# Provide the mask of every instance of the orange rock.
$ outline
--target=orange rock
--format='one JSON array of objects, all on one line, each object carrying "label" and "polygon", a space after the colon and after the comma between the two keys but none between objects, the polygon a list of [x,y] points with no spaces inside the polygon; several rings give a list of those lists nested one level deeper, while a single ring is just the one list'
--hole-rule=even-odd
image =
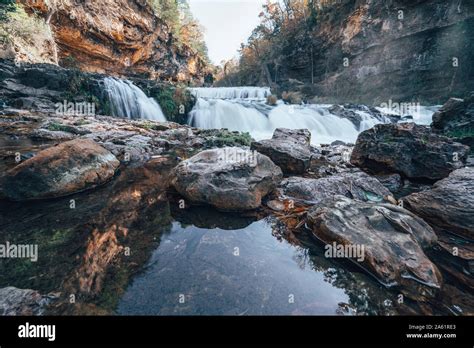
[{"label": "orange rock", "polygon": [[106,182],[113,177],[120,163],[114,155],[90,139],[75,139],[47,149],[40,152],[34,157],[20,164],[7,172],[3,179],[2,186],[4,195],[11,200],[20,201],[52,198],[64,196],[85,190],[93,188]]}]

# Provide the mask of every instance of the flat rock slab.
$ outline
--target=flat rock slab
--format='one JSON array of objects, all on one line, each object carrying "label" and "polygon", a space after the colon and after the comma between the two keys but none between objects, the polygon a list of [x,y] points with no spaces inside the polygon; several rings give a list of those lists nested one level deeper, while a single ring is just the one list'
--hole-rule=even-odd
[{"label": "flat rock slab", "polygon": [[39,152],[33,157],[20,164],[8,171],[2,181],[3,194],[8,198],[15,201],[46,199],[60,197],[96,187],[106,182],[113,177],[120,163],[114,155],[92,140],[88,139],[75,139]]},{"label": "flat rock slab", "polygon": [[310,165],[311,159],[311,147],[310,143],[311,137],[311,133],[307,129],[293,130],[280,128],[280,129],[275,130],[272,139],[251,143],[251,149],[256,151],[269,157],[274,163],[280,167],[285,174],[301,174],[307,171]]},{"label": "flat rock slab", "polygon": [[352,154],[351,163],[361,168],[377,174],[386,173],[398,173],[408,178],[437,180],[447,177],[451,171],[464,167],[469,151],[469,147],[453,141],[446,137],[437,135],[431,132],[429,127],[417,125],[413,123],[404,123],[400,124],[384,124],[378,125],[360,134]]},{"label": "flat rock slab", "polygon": [[449,177],[435,183],[432,189],[409,195],[403,199],[407,208],[427,221],[434,226],[470,239],[474,240],[474,168],[464,168],[452,172]]},{"label": "flat rock slab", "polygon": [[180,163],[175,169],[175,178],[172,184],[180,194],[193,203],[209,204],[220,210],[231,211],[251,210],[260,207],[262,198],[275,189],[280,182],[283,175],[281,169],[277,166],[267,157],[257,152],[235,147],[225,147],[225,148],[206,150]]},{"label": "flat rock slab", "polygon": [[341,245],[358,246],[364,246],[364,259],[360,261],[354,260],[374,275],[384,284],[388,286],[395,285],[403,286],[411,296],[422,297],[427,295],[411,291],[418,285],[432,289],[438,289],[442,283],[441,275],[436,266],[428,259],[423,250],[436,244],[437,238],[432,228],[420,218],[408,211],[398,206],[387,204],[374,204],[357,201],[341,196],[337,196],[322,202],[308,212],[308,221],[314,235],[327,244],[337,243]]},{"label": "flat rock slab", "polygon": [[307,204],[318,204],[323,200],[337,195],[341,195],[363,201],[383,202],[384,198],[391,195],[391,192],[376,179],[359,170],[354,172],[348,172],[317,179],[297,177],[291,177],[283,181],[279,187],[280,193],[283,198],[292,200]]}]

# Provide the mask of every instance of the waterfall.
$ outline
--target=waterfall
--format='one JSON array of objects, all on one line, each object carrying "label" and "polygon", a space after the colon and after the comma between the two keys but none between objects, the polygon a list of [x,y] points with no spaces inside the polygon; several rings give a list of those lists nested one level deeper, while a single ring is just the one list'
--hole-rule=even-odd
[{"label": "waterfall", "polygon": [[[274,130],[278,128],[309,129],[312,134],[312,144],[330,143],[336,140],[354,143],[360,132],[351,121],[332,114],[328,111],[331,105],[286,105],[280,100],[276,106],[270,107],[266,104],[265,97],[271,94],[269,88],[245,87],[238,88],[195,88],[190,90],[198,99],[194,109],[190,112],[188,123],[193,126],[206,129],[217,129],[226,128],[233,131],[249,132],[257,140],[268,139],[272,137]],[[363,127],[368,128],[381,121],[369,115],[363,117]]]},{"label": "waterfall", "polygon": [[112,115],[118,117],[125,117],[129,119],[143,119],[161,121],[166,121],[166,119],[159,104],[152,98],[147,97],[144,92],[130,81],[106,77],[104,80],[105,87],[111,104]]},{"label": "waterfall", "polygon": [[191,93],[197,98],[212,99],[264,99],[271,95],[270,88],[252,87],[222,87],[220,88],[190,88]]},{"label": "waterfall", "polygon": [[[328,144],[338,140],[348,143],[355,143],[360,132],[370,129],[377,124],[392,122],[389,117],[383,117],[391,112],[377,108],[383,115],[376,115],[368,108],[361,108],[349,109],[362,118],[359,127],[348,119],[339,117],[329,112],[332,105],[320,104],[294,105],[287,105],[280,101],[274,106],[266,105],[266,97],[272,94],[269,88],[249,87],[227,88],[193,88],[189,90],[197,99],[197,103],[189,115],[188,124],[199,128],[210,129],[217,129],[226,128],[233,131],[249,132],[255,140],[270,139],[276,128],[307,129],[311,131],[313,145]],[[436,107],[419,107],[419,113],[413,115],[413,120],[418,123],[429,124]]]}]

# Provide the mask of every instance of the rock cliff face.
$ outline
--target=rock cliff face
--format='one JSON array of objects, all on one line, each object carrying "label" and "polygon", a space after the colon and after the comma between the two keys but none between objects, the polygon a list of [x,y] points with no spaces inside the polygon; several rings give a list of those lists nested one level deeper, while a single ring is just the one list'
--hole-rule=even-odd
[{"label": "rock cliff face", "polygon": [[178,46],[173,39],[165,22],[156,15],[147,1],[139,0],[119,0],[87,1],[77,0],[47,1],[43,0],[35,1],[21,0],[27,11],[38,13],[50,24],[58,47],[59,57],[61,65],[77,67],[84,71],[120,76],[200,83],[205,73],[206,64],[193,50],[185,46]]},{"label": "rock cliff face", "polygon": [[358,102],[377,105],[391,100],[399,102],[417,101],[433,104],[442,104],[451,96],[461,97],[474,88],[474,68],[471,63],[474,57],[474,2],[466,0],[391,0],[387,1],[367,0],[341,0],[330,4],[319,10],[318,23],[311,37],[314,50],[314,84],[311,86],[311,59],[309,54],[298,54],[297,46],[291,59],[286,59],[279,72],[282,88],[292,89],[284,83],[290,79],[296,79],[307,83],[299,87],[308,95],[327,97],[339,102],[344,101]]}]

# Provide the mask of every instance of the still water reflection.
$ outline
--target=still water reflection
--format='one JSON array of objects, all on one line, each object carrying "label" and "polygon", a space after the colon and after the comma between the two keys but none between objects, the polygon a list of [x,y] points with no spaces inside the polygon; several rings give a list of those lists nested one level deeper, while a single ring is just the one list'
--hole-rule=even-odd
[{"label": "still water reflection", "polygon": [[[431,303],[419,303],[406,299],[403,304],[397,304],[397,289],[387,289],[365,273],[348,262],[324,258],[324,248],[316,242],[308,231],[301,231],[289,238],[288,230],[273,217],[226,214],[204,207],[181,209],[169,187],[169,173],[176,163],[172,160],[158,159],[141,168],[131,168],[118,174],[114,180],[101,188],[69,197],[41,202],[15,203],[0,199],[0,243],[38,244],[38,262],[20,259],[0,259],[0,288],[11,286],[39,291],[43,294],[54,293],[58,299],[47,309],[46,314],[75,315],[117,314],[122,315],[358,315],[423,314],[453,314],[452,308],[460,308],[465,314],[472,313],[472,296],[448,277],[441,295]],[[75,209],[70,208],[70,199],[75,199]]]},{"label": "still water reflection", "polygon": [[305,254],[306,250],[291,245],[284,240],[279,241],[272,233],[272,219],[263,219],[239,230],[207,229],[192,226],[184,226],[178,222],[173,223],[172,231],[163,236],[160,245],[154,252],[145,271],[135,279],[119,303],[118,310],[119,314],[210,315],[225,315],[294,314],[298,313],[317,314],[335,314],[339,307],[338,303],[347,303],[349,299],[342,289],[336,288],[329,283],[323,272],[315,271]]}]

